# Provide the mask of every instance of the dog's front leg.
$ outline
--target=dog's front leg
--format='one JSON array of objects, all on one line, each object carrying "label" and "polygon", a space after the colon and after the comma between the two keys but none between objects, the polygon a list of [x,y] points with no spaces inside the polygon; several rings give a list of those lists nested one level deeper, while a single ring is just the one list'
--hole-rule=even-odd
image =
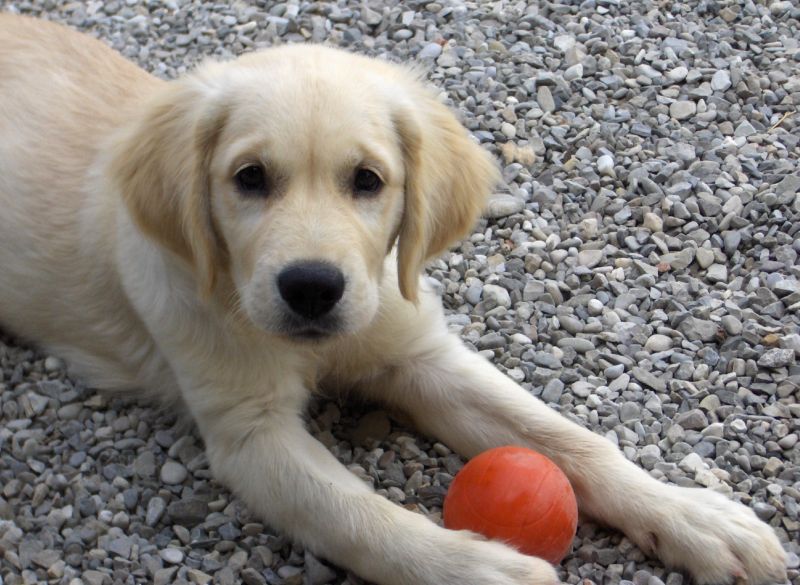
[{"label": "dog's front leg", "polygon": [[399,507],[377,494],[343,466],[305,430],[297,413],[251,394],[225,406],[215,396],[227,395],[227,404],[234,393],[229,390],[209,393],[191,402],[205,442],[214,475],[232,489],[251,509],[274,527],[303,543],[316,553],[380,585],[439,585],[450,584],[485,585],[550,585],[558,582],[554,570],[544,561],[523,555],[504,545],[484,540],[467,531],[455,532],[439,527],[422,516]]},{"label": "dog's front leg", "polygon": [[656,554],[667,564],[688,569],[699,583],[728,583],[735,577],[744,577],[754,584],[785,580],[785,554],[774,532],[748,508],[708,489],[682,488],[660,483],[625,458],[612,443],[554,412],[457,340],[434,315],[416,319],[408,311],[395,329],[392,347],[406,355],[390,355],[392,362],[383,375],[374,375],[360,385],[375,398],[385,400],[409,412],[419,427],[469,457],[491,447],[513,444],[528,446],[550,457],[565,471],[574,486],[582,513],[622,530],[645,551]]}]

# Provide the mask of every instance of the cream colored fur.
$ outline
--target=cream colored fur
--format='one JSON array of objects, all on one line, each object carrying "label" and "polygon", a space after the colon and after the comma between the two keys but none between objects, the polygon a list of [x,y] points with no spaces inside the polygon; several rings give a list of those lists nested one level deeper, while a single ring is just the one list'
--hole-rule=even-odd
[{"label": "cream colored fur", "polygon": [[[555,571],[545,562],[466,532],[448,531],[380,497],[349,472],[304,429],[300,413],[317,382],[350,387],[409,412],[422,429],[468,457],[498,444],[525,444],[553,458],[571,478],[583,514],[619,528],[647,552],[688,571],[701,583],[722,583],[741,576],[756,584],[785,578],[785,557],[775,534],[746,507],[708,490],[679,488],[658,482],[626,460],[609,442],[555,414],[447,333],[439,301],[418,278],[424,262],[470,229],[497,174],[493,163],[414,75],[400,67],[317,46],[284,47],[247,55],[232,63],[207,65],[181,80],[167,83],[153,78],[96,41],[53,24],[0,15],[0,323],[67,359],[75,372],[101,388],[147,388],[185,403],[198,426],[214,473],[264,519],[326,557],[382,585],[530,585],[556,582]],[[342,329],[328,341],[308,343],[281,332],[282,305],[274,284],[277,272],[291,261],[320,258],[342,269],[348,283],[337,309]],[[243,163],[263,162],[274,176],[274,190],[267,198],[243,198],[231,180]],[[353,198],[346,183],[357,165],[369,165],[386,181],[377,197]]]}]

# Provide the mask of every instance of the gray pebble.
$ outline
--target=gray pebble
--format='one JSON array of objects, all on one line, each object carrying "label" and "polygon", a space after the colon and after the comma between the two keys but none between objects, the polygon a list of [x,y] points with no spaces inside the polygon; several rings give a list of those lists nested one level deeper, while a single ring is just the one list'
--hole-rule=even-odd
[{"label": "gray pebble", "polygon": [[162,550],[159,553],[161,557],[165,562],[176,565],[182,563],[184,559],[184,553],[178,549],[169,547]]},{"label": "gray pebble", "polygon": [[185,467],[177,461],[169,460],[162,465],[160,472],[160,480],[167,484],[173,485],[182,483],[187,478],[188,473]]}]

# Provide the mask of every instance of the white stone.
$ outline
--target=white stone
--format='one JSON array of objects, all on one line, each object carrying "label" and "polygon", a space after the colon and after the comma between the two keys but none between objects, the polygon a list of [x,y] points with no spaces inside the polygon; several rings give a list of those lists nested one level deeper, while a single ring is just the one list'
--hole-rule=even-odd
[{"label": "white stone", "polygon": [[489,200],[487,204],[485,214],[486,218],[497,219],[521,212],[525,206],[524,200],[508,195],[499,195]]},{"label": "white stone", "polygon": [[566,69],[563,76],[566,81],[571,81],[583,78],[583,66],[580,62],[576,64],[571,66]]},{"label": "white stone", "polygon": [[679,463],[679,467],[685,471],[695,473],[702,470],[707,470],[708,468],[707,464],[703,461],[702,457],[696,453],[692,452],[685,456]]},{"label": "white stone", "polygon": [[722,208],[722,212],[726,214],[731,213],[739,214],[743,208],[743,204],[741,198],[737,195],[733,195],[723,204]]},{"label": "white stone", "polygon": [[602,260],[603,254],[602,250],[594,250],[590,249],[579,251],[577,259],[579,265],[591,268],[597,265]]},{"label": "white stone", "polygon": [[56,357],[52,356],[48,356],[45,360],[44,365],[46,371],[51,372],[57,371],[63,368],[64,364],[62,360]]},{"label": "white stone", "polygon": [[180,564],[184,560],[184,556],[183,552],[178,549],[169,547],[160,551],[160,555],[163,560],[171,564]]},{"label": "white stone", "polygon": [[663,229],[663,221],[657,214],[650,212],[644,213],[643,222],[644,227],[654,233],[661,232]]},{"label": "white stone", "polygon": [[561,51],[565,53],[571,49],[576,46],[576,40],[574,36],[570,35],[557,35],[554,39],[554,46]]},{"label": "white stone", "polygon": [[688,73],[688,68],[684,66],[678,66],[671,70],[666,74],[667,79],[675,83],[683,81],[687,77]]},{"label": "white stone", "polygon": [[736,419],[731,422],[730,426],[733,431],[739,433],[744,433],[747,429],[747,425],[742,419]]},{"label": "white stone", "polygon": [[696,102],[689,100],[684,100],[682,101],[676,101],[671,104],[669,109],[671,117],[679,121],[688,119],[695,115],[697,109]]},{"label": "white stone", "polygon": [[726,266],[721,264],[713,264],[707,268],[707,280],[713,283],[720,282],[726,282],[728,278],[728,271]]},{"label": "white stone", "polygon": [[442,46],[437,43],[429,43],[416,55],[420,59],[433,59],[437,58],[441,55],[442,51]]},{"label": "white stone", "polygon": [[540,86],[537,90],[537,95],[536,99],[539,106],[544,112],[551,112],[555,111],[555,102],[549,87],[545,86]]},{"label": "white stone", "polygon": [[437,64],[442,67],[447,68],[452,67],[456,65],[458,60],[457,56],[454,50],[451,49],[443,51],[437,60]]},{"label": "white stone", "polygon": [[697,249],[696,256],[696,260],[699,265],[702,269],[706,269],[714,262],[715,256],[713,251],[707,248],[702,247]]},{"label": "white stone", "polygon": [[167,460],[161,468],[160,473],[160,478],[165,484],[173,485],[182,483],[187,477],[188,473],[185,467],[181,464],[172,460]]},{"label": "white stone", "polygon": [[673,344],[672,338],[666,335],[658,334],[654,334],[649,337],[646,342],[644,348],[651,352],[661,352],[672,348]]},{"label": "white stone", "polygon": [[598,220],[595,218],[587,218],[583,220],[579,224],[582,237],[587,240],[593,239],[597,236],[598,230]]},{"label": "white stone", "polygon": [[596,299],[590,299],[587,304],[587,309],[590,315],[597,316],[601,314],[603,310],[603,304],[600,300]]},{"label": "white stone", "polygon": [[731,87],[731,81],[730,76],[728,72],[724,70],[719,70],[712,76],[711,85],[712,90],[717,91],[725,91]]},{"label": "white stone", "polygon": [[483,299],[486,301],[492,301],[497,305],[502,306],[507,308],[511,306],[511,301],[509,293],[506,289],[500,286],[491,284],[486,284],[483,289]]},{"label": "white stone", "polygon": [[796,357],[800,358],[800,334],[795,333],[781,337],[780,344],[781,348],[787,349],[791,349],[795,351]]},{"label": "white stone", "polygon": [[614,161],[612,155],[601,155],[597,160],[597,169],[601,176],[606,176],[615,177],[616,175],[614,169]]}]

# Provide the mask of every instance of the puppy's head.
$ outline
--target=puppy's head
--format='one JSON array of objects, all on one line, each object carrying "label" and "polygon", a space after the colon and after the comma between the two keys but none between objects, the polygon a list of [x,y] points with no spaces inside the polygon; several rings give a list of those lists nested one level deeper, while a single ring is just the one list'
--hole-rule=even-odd
[{"label": "puppy's head", "polygon": [[440,104],[414,74],[398,66],[319,46],[295,45],[251,54],[231,63],[207,65],[189,77],[166,85],[117,144],[110,170],[136,223],[145,234],[193,266],[201,289],[210,294],[221,275],[232,281],[247,317],[261,329],[301,340],[357,331],[369,323],[377,311],[379,283],[385,258],[397,241],[398,285],[405,299],[416,301],[419,274],[426,260],[438,254],[472,227],[498,174],[491,157],[475,144],[447,108]]}]

